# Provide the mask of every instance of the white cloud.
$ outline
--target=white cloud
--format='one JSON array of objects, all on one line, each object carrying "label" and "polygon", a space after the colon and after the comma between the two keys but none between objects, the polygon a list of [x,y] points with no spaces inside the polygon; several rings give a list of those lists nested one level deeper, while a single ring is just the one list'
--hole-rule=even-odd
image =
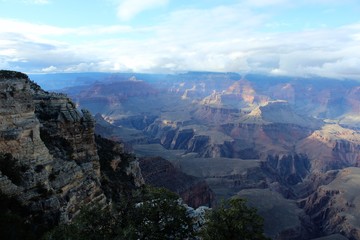
[{"label": "white cloud", "polygon": [[[0,33],[17,33],[28,36],[28,37],[39,38],[43,36],[49,37],[52,36],[60,36],[69,35],[73,36],[90,35],[114,34],[123,33],[127,33],[135,31],[131,26],[125,25],[118,25],[102,26],[98,25],[73,28],[67,28],[51,26],[52,25],[30,23],[12,19],[6,19],[0,18]],[[147,31],[145,28],[136,31]]]},{"label": "white cloud", "polygon": [[51,72],[55,72],[57,69],[57,67],[53,66],[49,66],[49,67],[41,69],[41,71],[46,73]]},{"label": "white cloud", "polygon": [[142,12],[147,10],[165,6],[168,4],[169,0],[121,0],[118,6],[118,16],[121,20],[126,21],[130,20]]},{"label": "white cloud", "polygon": [[68,34],[72,32],[72,30],[68,28],[63,28],[42,24],[34,24],[16,20],[10,19],[6,19],[0,18],[0,27],[1,25],[0,33],[17,33],[26,35],[31,36],[40,36],[47,35],[45,36],[57,35],[61,35]]},{"label": "white cloud", "polygon": [[317,67],[310,66],[306,69],[303,70],[309,73],[309,74],[318,75],[326,77],[336,78],[340,78],[359,79],[360,73],[360,68],[359,70],[360,63],[360,59],[359,57],[355,57],[351,58],[345,57],[346,58],[336,60],[335,62],[327,62]]},{"label": "white cloud", "polygon": [[[257,72],[280,75],[333,77],[338,78],[355,78],[360,80],[360,73],[357,67],[360,63],[360,23],[337,28],[283,33],[271,33],[258,30],[268,22],[269,15],[256,13],[240,4],[229,6],[219,6],[208,10],[194,9],[186,9],[175,11],[163,17],[162,22],[148,28],[125,25],[101,26],[86,26],[74,28],[64,28],[48,25],[34,24],[8,19],[0,19],[0,67],[4,68],[21,69],[28,72],[60,72],[105,71],[162,72],[171,72],[195,70],[218,71],[231,71],[244,73]],[[129,16],[147,10],[151,2],[156,6],[164,6],[168,1],[141,1],[142,7],[139,0],[134,0],[133,10]],[[266,4],[265,0],[258,0],[252,4]],[[272,0],[271,4],[279,4],[282,0]],[[123,1],[121,6],[126,6],[127,1]]]},{"label": "white cloud", "polygon": [[286,75],[287,73],[285,71],[278,68],[277,68],[270,70],[270,74],[277,75]]}]

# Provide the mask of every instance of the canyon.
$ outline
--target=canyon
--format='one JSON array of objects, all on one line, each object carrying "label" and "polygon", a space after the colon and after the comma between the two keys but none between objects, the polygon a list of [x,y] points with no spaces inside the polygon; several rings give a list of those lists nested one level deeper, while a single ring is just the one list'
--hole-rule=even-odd
[{"label": "canyon", "polygon": [[[249,205],[256,207],[265,220],[265,234],[273,239],[359,239],[357,217],[359,209],[357,202],[360,140],[359,109],[360,103],[359,82],[327,79],[303,79],[255,75],[241,76],[235,73],[192,72],[172,75],[127,73],[123,74],[66,74],[63,79],[61,74],[30,75],[32,82],[26,75],[16,72],[2,71],[0,83],[1,95],[1,116],[0,143],[1,161],[10,162],[13,168],[2,167],[0,179],[1,192],[27,208],[27,215],[41,226],[46,226],[69,221],[78,213],[80,206],[95,202],[102,204],[121,200],[129,189],[146,183],[167,188],[179,194],[186,202],[194,207],[203,205],[214,206],[222,199],[237,196],[247,199]],[[57,93],[44,91],[39,85],[53,91],[56,86],[67,88],[55,89]],[[14,175],[12,171],[14,167],[20,175]]]},{"label": "canyon", "polygon": [[[154,176],[158,179],[162,177],[163,169],[170,174],[167,179],[174,179],[169,186],[164,186],[179,194],[188,205],[194,207],[213,204],[214,196],[206,181],[195,177],[191,177],[177,170],[166,160],[160,165],[160,171],[156,172],[156,167],[151,165],[147,168],[139,169],[144,165],[135,155],[128,152],[124,143],[107,139],[95,134],[96,124],[94,117],[88,110],[79,110],[74,102],[65,94],[45,91],[25,74],[12,71],[0,70],[0,194],[1,206],[5,214],[10,213],[23,219],[30,225],[32,233],[40,236],[48,230],[57,225],[70,222],[86,206],[98,206],[102,208],[108,208],[116,203],[127,201],[132,191],[144,185],[149,176]],[[171,178],[174,173],[178,178]]]},{"label": "canyon", "polygon": [[[212,205],[224,198],[239,196],[246,198],[249,205],[256,207],[265,220],[265,234],[274,239],[335,239],[339,237],[346,239],[359,239],[357,233],[359,226],[355,221],[358,210],[355,200],[341,190],[344,183],[349,192],[356,192],[357,184],[346,184],[343,179],[344,173],[350,171],[349,178],[356,183],[356,168],[359,164],[360,134],[359,116],[360,108],[359,82],[328,79],[307,79],[254,75],[241,76],[235,73],[191,72],[171,75],[151,74],[114,74],[61,90],[69,95],[77,106],[90,110],[94,115],[96,133],[108,139],[121,140],[126,148],[134,152],[140,159],[145,181],[172,189],[172,183],[188,179],[189,183],[203,185],[196,192],[203,195],[204,202]],[[189,197],[179,187],[172,190]],[[272,223],[276,215],[276,224]],[[195,199],[195,206],[200,203]]]}]

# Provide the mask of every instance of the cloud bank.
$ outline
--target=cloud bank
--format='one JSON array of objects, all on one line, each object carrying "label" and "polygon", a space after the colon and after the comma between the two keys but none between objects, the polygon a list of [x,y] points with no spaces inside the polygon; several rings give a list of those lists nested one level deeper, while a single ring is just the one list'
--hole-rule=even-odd
[{"label": "cloud bank", "polygon": [[[11,19],[0,19],[0,68],[9,68],[29,72],[49,72],[122,71],[167,73],[189,71],[214,71],[248,73],[258,73],[306,77],[317,76],[343,79],[348,78],[360,80],[360,22],[334,28],[303,29],[296,31],[267,31],[267,27],[273,17],[263,12],[254,11],[254,8],[261,8],[278,4],[283,4],[285,0],[275,0],[269,1],[257,0],[252,2],[252,6],[244,8],[244,4],[238,4],[217,6],[210,9],[186,8],[175,10],[164,16],[160,16],[161,20],[156,25],[138,27],[120,24],[109,26],[85,26],[74,28],[65,28],[41,24],[34,24]],[[130,19],[151,7],[167,5],[166,0],[132,1],[125,0],[119,4],[119,16],[125,20]]]}]

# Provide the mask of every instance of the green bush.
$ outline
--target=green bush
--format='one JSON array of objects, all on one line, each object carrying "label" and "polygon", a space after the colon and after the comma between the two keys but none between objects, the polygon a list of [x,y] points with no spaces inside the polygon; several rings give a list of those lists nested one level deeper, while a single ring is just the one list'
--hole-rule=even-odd
[{"label": "green bush", "polygon": [[193,225],[192,219],[187,215],[186,208],[179,204],[179,196],[165,189],[161,188],[146,187],[137,191],[137,195],[134,196],[135,207],[132,208],[127,214],[128,223],[124,232],[124,236],[127,239],[186,239],[194,236]]},{"label": "green bush", "polygon": [[104,209],[98,205],[81,208],[80,214],[74,218],[71,224],[65,225],[61,225],[57,227],[45,235],[42,239],[53,240],[91,240],[110,239],[114,239],[115,220],[113,215],[109,209],[107,208]]},{"label": "green bush", "polygon": [[[105,208],[98,206],[87,207],[82,209],[80,214],[74,218],[71,224],[67,225],[60,225],[49,233],[45,235],[44,239],[51,240],[64,240],[87,239],[91,240],[106,239],[120,239],[133,240],[138,239],[142,240],[183,239],[195,239],[196,235],[193,229],[193,220],[187,215],[186,208],[179,204],[177,195],[164,189],[149,187],[144,187],[133,192],[131,199],[124,199],[124,201],[114,206]],[[267,240],[263,233],[263,219],[256,213],[256,209],[246,206],[246,201],[238,198],[222,202],[219,207],[208,212],[206,216],[206,222],[199,234],[200,239],[207,240]]]},{"label": "green bush", "polygon": [[202,239],[207,240],[258,240],[269,239],[264,236],[263,231],[263,219],[256,213],[256,209],[248,207],[245,200],[238,198],[234,198],[227,201],[222,202],[219,207],[208,212],[206,216],[206,222],[200,233]]}]

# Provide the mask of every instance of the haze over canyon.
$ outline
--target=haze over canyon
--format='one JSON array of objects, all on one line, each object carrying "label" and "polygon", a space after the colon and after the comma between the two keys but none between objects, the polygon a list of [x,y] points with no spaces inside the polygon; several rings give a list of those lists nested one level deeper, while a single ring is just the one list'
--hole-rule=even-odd
[{"label": "haze over canyon", "polygon": [[67,86],[60,91],[69,94],[78,107],[90,110],[96,119],[95,132],[106,138],[121,141],[140,158],[140,163],[145,181],[158,186],[165,186],[179,193],[193,205],[212,205],[223,198],[238,196],[248,199],[249,204],[256,207],[265,219],[265,233],[274,239],[309,239],[326,236],[331,239],[341,236],[350,239],[360,239],[359,226],[356,220],[359,216],[358,189],[358,168],[360,161],[360,86],[358,81],[343,81],[321,78],[300,78],[257,75],[241,75],[234,73],[191,72],[180,74],[138,74],[134,73],[120,74],[51,74],[30,76],[44,86],[50,88],[57,84]]}]

